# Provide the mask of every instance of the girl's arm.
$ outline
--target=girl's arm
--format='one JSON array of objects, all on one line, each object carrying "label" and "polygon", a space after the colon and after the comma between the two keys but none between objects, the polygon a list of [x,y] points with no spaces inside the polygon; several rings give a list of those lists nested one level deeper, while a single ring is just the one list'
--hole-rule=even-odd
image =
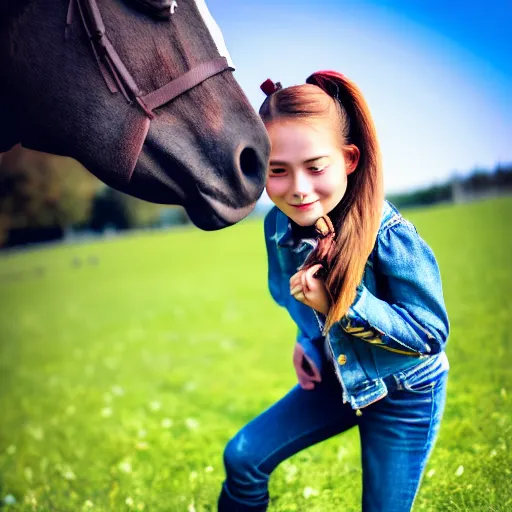
[{"label": "girl's arm", "polygon": [[277,243],[275,239],[276,229],[276,218],[277,208],[273,207],[267,214],[264,220],[264,234],[267,254],[268,272],[268,284],[270,293],[275,302],[284,308],[284,299],[282,296],[282,274],[277,253]]},{"label": "girl's arm", "polygon": [[433,252],[419,235],[413,225],[404,218],[400,222],[391,226],[378,235],[374,263],[375,273],[378,280],[379,298],[372,294],[362,282],[358,288],[356,299],[346,314],[332,329],[341,327],[345,332],[392,351],[408,353],[434,354],[444,350],[449,331],[449,323],[444,303],[440,273]]},{"label": "girl's arm", "polygon": [[[285,307],[285,300],[284,293],[289,293],[288,279],[283,276],[283,272],[279,263],[279,259],[277,253],[277,245],[275,240],[277,208],[274,207],[265,217],[264,226],[264,230],[268,262],[268,282],[270,294],[276,303],[282,307]],[[321,344],[319,340],[314,340],[304,334],[299,327],[296,340],[302,347],[306,356],[316,367],[320,373],[322,370],[322,365]]]},{"label": "girl's arm", "polygon": [[318,338],[314,340],[309,338],[299,327],[296,340],[302,347],[305,355],[309,359],[310,364],[314,365],[318,373],[322,373],[323,369],[323,363],[324,359],[322,356],[324,338]]}]

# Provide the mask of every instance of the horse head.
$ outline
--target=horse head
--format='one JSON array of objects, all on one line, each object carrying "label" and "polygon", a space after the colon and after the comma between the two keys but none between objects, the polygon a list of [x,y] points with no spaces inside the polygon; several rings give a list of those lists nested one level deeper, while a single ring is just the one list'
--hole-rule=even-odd
[{"label": "horse head", "polygon": [[222,37],[203,0],[8,0],[2,8],[0,62],[4,77],[0,83],[0,151],[5,151],[18,142],[31,149],[73,157],[104,182],[121,191],[151,202],[183,205],[196,226],[207,230],[223,228],[240,220],[251,212],[263,189],[269,150],[269,142],[263,125],[233,76]]}]

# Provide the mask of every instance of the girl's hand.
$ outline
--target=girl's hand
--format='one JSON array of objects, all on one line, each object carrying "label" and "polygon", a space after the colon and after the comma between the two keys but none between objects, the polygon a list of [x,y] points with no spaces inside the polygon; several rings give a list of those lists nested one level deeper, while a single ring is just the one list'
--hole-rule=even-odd
[{"label": "girl's hand", "polygon": [[300,270],[290,278],[290,294],[297,300],[312,308],[326,316],[330,307],[330,301],[328,293],[323,280],[320,278],[313,277],[316,272],[322,268],[322,265],[318,264],[306,270]]},{"label": "girl's hand", "polygon": [[306,356],[301,345],[297,341],[293,355],[293,362],[299,384],[303,390],[312,390],[315,386],[315,382],[321,382],[321,376],[319,371],[311,359]]}]

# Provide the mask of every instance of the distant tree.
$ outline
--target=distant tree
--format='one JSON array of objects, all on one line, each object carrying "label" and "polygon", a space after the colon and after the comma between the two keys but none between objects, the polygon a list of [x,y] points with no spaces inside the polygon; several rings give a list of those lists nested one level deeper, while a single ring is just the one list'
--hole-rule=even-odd
[{"label": "distant tree", "polygon": [[494,181],[497,186],[504,187],[512,187],[512,164],[503,166],[499,165],[494,174]]},{"label": "distant tree", "polygon": [[31,229],[54,226],[62,228],[83,222],[89,217],[92,200],[100,182],[74,160],[29,150],[17,146],[8,152],[1,155],[0,164],[0,247],[5,241],[10,230]]},{"label": "distant tree", "polygon": [[102,232],[105,228],[112,227],[118,230],[123,230],[151,226],[156,224],[163,206],[146,202],[123,193],[106,186],[104,187],[98,191],[93,201],[89,223],[89,227],[95,231]]},{"label": "distant tree", "polygon": [[441,185],[437,185],[407,193],[399,194],[392,194],[387,197],[393,204],[399,208],[412,206],[431,205],[439,202],[452,200],[452,188],[450,183]]},{"label": "distant tree", "polygon": [[449,201],[471,200],[486,192],[497,193],[510,193],[512,189],[512,164],[501,164],[493,171],[478,168],[474,170],[466,176],[453,172],[450,179],[446,183],[432,186],[406,193],[398,194],[391,194],[386,197],[399,208],[403,207],[427,205],[435,204],[440,202]]},{"label": "distant tree", "polygon": [[97,232],[102,232],[108,227],[112,227],[118,230],[125,230],[133,227],[134,221],[133,216],[128,206],[127,202],[122,193],[106,186],[105,188],[98,192],[93,201],[89,223],[90,228]]},{"label": "distant tree", "polygon": [[465,181],[465,187],[473,190],[477,190],[486,188],[493,184],[493,174],[487,170],[481,169],[475,169],[471,174]]}]

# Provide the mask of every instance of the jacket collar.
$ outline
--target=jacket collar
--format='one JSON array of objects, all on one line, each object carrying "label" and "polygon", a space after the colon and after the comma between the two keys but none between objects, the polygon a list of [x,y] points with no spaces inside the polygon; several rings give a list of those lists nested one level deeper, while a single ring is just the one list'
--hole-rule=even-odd
[{"label": "jacket collar", "polygon": [[[294,243],[291,223],[288,217],[280,210],[276,208],[277,212],[276,223],[276,233],[275,238],[278,245],[285,247],[292,247]],[[379,231],[386,225],[399,213],[394,206],[385,199],[383,207],[380,227]]]},{"label": "jacket collar", "polygon": [[291,223],[289,219],[282,211],[278,209],[277,211],[276,226],[276,241],[279,246],[293,246],[293,237]]}]

